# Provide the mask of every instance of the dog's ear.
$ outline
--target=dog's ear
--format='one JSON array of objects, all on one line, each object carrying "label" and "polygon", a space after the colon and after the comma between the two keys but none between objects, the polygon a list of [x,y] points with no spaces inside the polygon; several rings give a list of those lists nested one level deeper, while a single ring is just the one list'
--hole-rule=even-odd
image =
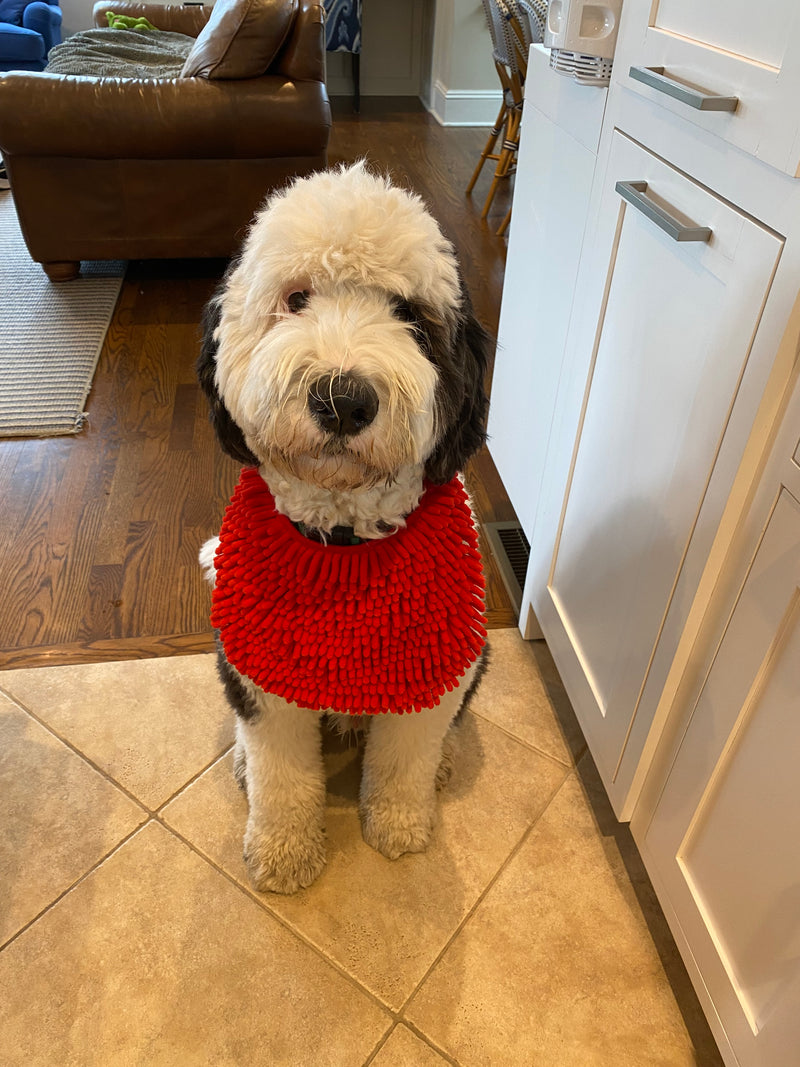
[{"label": "dog's ear", "polygon": [[437,361],[442,379],[439,387],[442,399],[438,410],[445,430],[426,464],[425,473],[428,480],[437,484],[447,483],[464,467],[467,461],[486,441],[485,426],[488,404],[484,381],[493,346],[493,339],[474,316],[469,300],[466,296],[456,324],[451,350],[446,357]]},{"label": "dog's ear", "polygon": [[232,418],[219,393],[215,380],[217,344],[214,335],[220,320],[220,310],[219,301],[215,296],[205,307],[202,319],[203,336],[200,355],[196,364],[196,370],[201,387],[209,402],[210,418],[220,444],[224,451],[238,462],[250,466],[258,466],[258,459],[248,448],[242,431]]}]

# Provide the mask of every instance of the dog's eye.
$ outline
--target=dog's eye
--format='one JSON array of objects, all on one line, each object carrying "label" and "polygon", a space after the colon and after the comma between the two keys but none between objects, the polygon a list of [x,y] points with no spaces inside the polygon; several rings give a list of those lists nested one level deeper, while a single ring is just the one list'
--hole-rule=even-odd
[{"label": "dog's eye", "polygon": [[296,314],[303,310],[308,304],[309,294],[308,290],[291,292],[286,298],[286,302],[290,312]]},{"label": "dog's eye", "polygon": [[411,327],[417,343],[422,352],[429,361],[435,364],[434,348],[427,324],[423,325],[424,319],[419,309],[415,308],[411,303],[399,297],[394,297],[392,304],[392,312],[393,316]]}]

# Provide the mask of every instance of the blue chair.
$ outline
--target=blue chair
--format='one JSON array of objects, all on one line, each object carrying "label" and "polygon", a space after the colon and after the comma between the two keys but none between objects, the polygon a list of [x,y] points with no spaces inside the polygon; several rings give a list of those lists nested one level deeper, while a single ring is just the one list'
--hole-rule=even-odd
[{"label": "blue chair", "polygon": [[19,70],[40,71],[45,68],[50,48],[61,41],[62,13],[57,0],[47,3],[42,0],[0,0],[0,71]]},{"label": "blue chair", "polygon": [[323,0],[326,17],[325,31],[326,39],[326,50],[330,52],[342,51],[351,53],[354,85],[354,108],[358,113],[360,105],[360,67],[362,0]]}]

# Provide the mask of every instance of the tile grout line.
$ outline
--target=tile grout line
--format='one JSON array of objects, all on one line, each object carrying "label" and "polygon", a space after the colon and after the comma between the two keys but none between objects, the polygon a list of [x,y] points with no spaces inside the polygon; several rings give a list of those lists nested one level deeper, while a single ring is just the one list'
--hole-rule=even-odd
[{"label": "tile grout line", "polygon": [[[152,813],[153,819],[228,881],[274,919],[292,936],[296,938],[376,1005],[393,1019],[393,1025],[382,1040],[380,1047],[386,1042],[398,1023],[405,1025],[447,1060],[458,1066],[457,1061],[441,1049],[404,1017],[406,1008],[499,877],[523,845],[528,836],[545,813],[569,776],[577,767],[569,765],[515,736],[483,716],[478,716],[483,721],[494,727],[529,750],[553,763],[566,773],[535,820],[530,824],[444,946],[442,950],[406,999],[398,1009],[392,1008],[346,970],[341,964],[299,931],[286,919],[273,909],[263,896],[239,881],[166,820],[164,809],[201,776],[228,755],[233,748],[233,743],[216,759]],[[370,1056],[368,1064],[380,1048],[376,1048]]]},{"label": "tile grout line", "polygon": [[0,954],[55,907],[62,900],[94,873],[134,837],[144,829],[153,819],[152,814],[121,839],[117,844],[93,864],[37,914],[0,945]]},{"label": "tile grout line", "polygon": [[234,742],[231,742],[226,748],[186,781],[165,800],[159,804],[157,808],[151,810],[151,814],[157,818],[160,818],[161,814],[167,806],[179,798],[182,794],[199,780],[204,775],[230,754],[234,747]]},{"label": "tile grout line", "polygon": [[370,990],[363,986],[336,961],[331,958],[321,949],[295,929],[281,916],[275,912],[253,891],[238,881],[172,826],[164,821],[157,812],[148,812],[148,817],[120,840],[115,846],[102,856],[57,896],[44,908],[10,936],[0,947],[0,953],[10,946],[74,890],[93,874],[138,834],[151,825],[158,825],[171,836],[182,843],[203,862],[220,875],[242,894],[255,903],[291,936],[313,952],[321,961],[334,969],[337,973],[381,1010],[383,1014],[391,1017],[392,1025],[385,1035],[386,1039],[400,1020],[397,1011],[384,1003]]},{"label": "tile grout line", "polygon": [[148,816],[152,816],[153,812],[147,805],[113,777],[73,743],[66,738],[13,695],[0,687],[0,693],[8,699],[21,711],[28,716],[52,736],[97,772],[100,776],[143,810]]},{"label": "tile grout line", "polygon": [[[483,716],[479,717],[528,749],[552,761],[565,770],[565,776],[533,823],[528,827],[460,923],[432,964],[399,1009],[392,1008],[350,974],[323,950],[305,937],[255,893],[238,881],[161,817],[164,809],[212,767],[226,757],[233,747],[232,743],[185,783],[156,809],[151,809],[98,765],[89,757],[39,717],[8,691],[0,687],[0,692],[18,708],[91,767],[105,780],[136,804],[147,817],[6,941],[0,945],[0,953],[32,926],[150,823],[156,823],[182,843],[272,917],[290,934],[311,950],[324,962],[331,967],[397,1023],[412,1026],[404,1016],[406,1009],[507,866],[516,855],[563,785],[569,775],[574,769],[510,733]],[[430,1040],[420,1032],[417,1036],[423,1037],[430,1044]]]},{"label": "tile grout line", "polygon": [[461,1067],[460,1061],[454,1056],[436,1043],[430,1038],[415,1024],[406,1019],[401,1019],[400,1022],[405,1026],[416,1036],[432,1049],[453,1067]]},{"label": "tile grout line", "polygon": [[[555,800],[568,780],[576,774],[575,768],[564,768],[565,774],[561,781],[556,787],[541,811],[525,830],[516,844],[502,863],[457,927],[435,959],[401,1007],[398,1014],[401,1021],[410,1027],[415,1026],[405,1016],[410,1004],[420,991],[442,959],[452,946],[465,927],[471,920],[497,882],[522,849],[527,841]],[[420,1036],[428,1038],[420,1031]]]},{"label": "tile grout line", "polygon": [[525,831],[457,927],[435,959],[399,1009],[392,1008],[350,974],[321,948],[305,937],[258,895],[237,880],[162,818],[165,809],[208,771],[227,756],[234,747],[232,742],[154,809],[150,808],[87,755],[29,708],[22,701],[0,686],[1,694],[136,805],[146,818],[61,892],[43,909],[0,945],[0,952],[5,950],[151,823],[159,825],[268,914],[294,938],[311,951],[392,1020],[391,1026],[365,1062],[365,1067],[372,1062],[401,1023],[447,1062],[458,1067],[458,1061],[437,1045],[422,1031],[405,1017],[406,1010],[507,867],[516,856],[565,783],[576,767],[541,749],[473,709],[472,714],[529,750],[562,768],[566,773],[540,813]]},{"label": "tile grout line", "polygon": [[187,847],[209,866],[224,878],[237,890],[255,903],[287,932],[315,954],[323,962],[333,969],[343,978],[395,1022],[400,1021],[397,1011],[381,1001],[379,997],[346,971],[336,960],[326,954],[324,950],[297,930],[282,916],[271,908],[268,902],[258,893],[239,881],[175,828],[161,818],[159,814],[154,814],[153,820]]},{"label": "tile grout line", "polygon": [[376,1057],[388,1042],[392,1035],[400,1024],[397,1020],[394,1020],[391,1026],[385,1035],[381,1038],[363,1063],[361,1067],[369,1067],[374,1061]]},{"label": "tile grout line", "polygon": [[189,778],[156,807],[152,808],[139,798],[117,779],[74,744],[9,692],[0,686],[0,695],[4,696],[15,706],[71,751],[94,770],[105,780],[138,806],[150,817],[156,816],[163,808],[177,798],[217,763],[228,755],[234,746],[234,741],[230,743],[199,770]]},{"label": "tile grout line", "polygon": [[82,872],[80,876],[59,893],[40,911],[0,944],[0,953],[8,947],[102,865],[134,836],[151,822],[157,821],[168,829],[158,816],[161,810],[178,797],[184,791],[217,763],[226,757],[233,747],[233,742],[188,780],[156,809],[152,809],[71,742],[60,734],[7,690],[0,687],[0,693],[16,708],[35,722],[50,735],[96,772],[103,780],[116,789],[139,808],[140,814],[144,816],[130,832],[125,835],[109,850]]},{"label": "tile grout line", "polygon": [[[563,759],[548,752],[514,733],[508,728],[498,723],[479,711],[471,707],[469,713],[501,731],[508,737],[518,742],[531,751],[547,758],[568,769],[573,770],[585,753],[588,747],[584,739],[579,757],[573,757],[571,753],[567,758]],[[568,750],[569,746],[565,740]]]},{"label": "tile grout line", "polygon": [[378,1055],[388,1042],[399,1026],[403,1025],[428,1047],[452,1067],[461,1067],[460,1062],[450,1054],[434,1043],[414,1025],[403,1019],[397,1019],[385,1036],[381,1039],[365,1061],[362,1067],[370,1067]]}]

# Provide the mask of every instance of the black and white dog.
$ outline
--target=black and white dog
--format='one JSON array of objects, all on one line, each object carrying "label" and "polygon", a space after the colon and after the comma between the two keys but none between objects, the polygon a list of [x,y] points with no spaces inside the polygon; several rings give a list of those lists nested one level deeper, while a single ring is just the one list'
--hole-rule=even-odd
[{"label": "black and white dog", "polygon": [[[258,215],[239,256],[206,311],[198,373],[222,448],[238,461],[259,471],[279,514],[325,547],[345,528],[352,543],[390,540],[404,530],[428,488],[449,484],[483,442],[487,402],[483,382],[491,341],[472,313],[452,248],[420,199],[357,164],[303,178],[271,197]],[[235,774],[248,795],[249,811],[244,852],[252,884],[258,889],[288,893],[313,883],[325,864],[324,812],[325,782],[320,743],[320,715],[331,710],[266,691],[220,651],[220,669],[237,716]],[[459,710],[478,682],[484,657],[478,654],[432,706],[408,714],[336,715],[347,729],[355,720],[368,727],[360,797],[363,837],[388,858],[425,850],[432,832],[436,787],[448,777]],[[213,586],[220,563],[218,537],[204,545],[199,557]]]}]

